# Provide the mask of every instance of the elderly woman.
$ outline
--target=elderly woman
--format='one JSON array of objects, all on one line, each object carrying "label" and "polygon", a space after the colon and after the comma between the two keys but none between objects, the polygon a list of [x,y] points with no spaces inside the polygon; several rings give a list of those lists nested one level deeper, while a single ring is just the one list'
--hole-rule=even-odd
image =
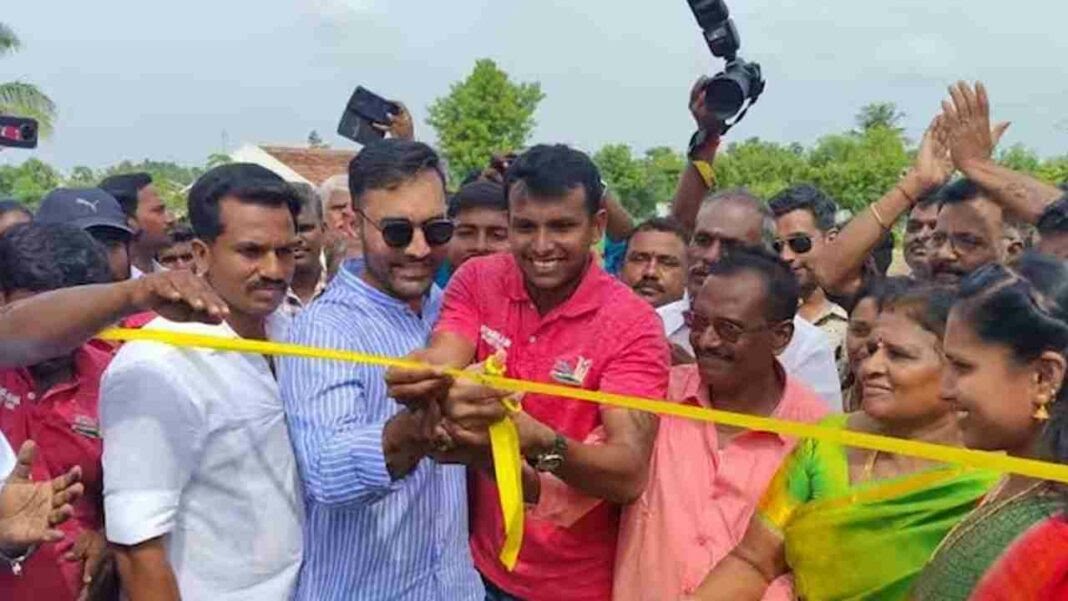
[{"label": "elderly woman", "polygon": [[[943,382],[943,395],[955,410],[966,447],[1007,453],[1012,456],[1068,463],[1068,404],[1064,382],[1068,348],[1068,269],[1061,260],[1034,254],[1021,259],[1014,268],[991,265],[972,274],[962,283],[961,297],[950,313],[944,344],[949,366]],[[946,601],[970,599],[1068,599],[1068,497],[1063,484],[1013,475],[1004,478],[974,511],[948,535],[918,581],[913,595],[915,599]]]},{"label": "elderly woman", "polygon": [[[709,573],[695,597],[701,600],[760,600],[770,582],[785,574],[793,574],[796,596],[806,599],[905,599],[913,581],[943,537],[974,507],[997,479],[994,474],[807,439],[797,446],[771,483],[741,543]],[[955,413],[938,397],[944,362],[941,347],[945,320],[953,299],[952,291],[913,287],[883,301],[865,358],[861,361],[862,411],[826,419],[827,426],[947,445],[961,444]]]}]

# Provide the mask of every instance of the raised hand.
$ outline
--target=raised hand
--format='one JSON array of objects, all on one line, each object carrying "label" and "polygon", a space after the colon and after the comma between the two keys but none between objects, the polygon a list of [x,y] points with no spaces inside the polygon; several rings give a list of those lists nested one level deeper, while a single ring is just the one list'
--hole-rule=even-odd
[{"label": "raised hand", "polygon": [[1007,122],[998,124],[992,129],[990,123],[990,108],[987,92],[982,83],[977,82],[973,87],[962,81],[949,87],[950,98],[942,102],[947,133],[947,142],[953,162],[957,169],[965,173],[974,166],[990,160],[997,143],[1009,125]]},{"label": "raised hand", "polygon": [[689,109],[694,119],[698,129],[707,131],[716,134],[721,133],[724,123],[713,115],[707,108],[705,100],[705,87],[709,79],[707,76],[700,76],[691,89],[689,99]]},{"label": "raised hand", "polygon": [[925,133],[918,150],[912,171],[924,190],[933,190],[945,184],[950,178],[954,170],[948,144],[948,134],[944,115],[939,114],[934,118]]},{"label": "raised hand", "polygon": [[414,140],[414,124],[410,113],[404,104],[399,101],[393,100],[392,102],[399,107],[399,111],[395,114],[390,115],[392,120],[390,124],[381,124],[375,123],[371,125],[381,131],[388,134],[393,138],[405,140]]},{"label": "raised hand", "polygon": [[171,321],[197,321],[214,324],[219,323],[229,314],[229,309],[204,279],[187,270],[176,270],[149,274],[127,283],[132,287],[132,303],[140,311],[154,311]]},{"label": "raised hand", "polygon": [[19,450],[16,467],[0,489],[0,547],[7,556],[21,555],[28,547],[44,543],[57,541],[63,538],[63,532],[54,528],[68,519],[73,513],[72,503],[82,495],[84,488],[80,481],[81,473],[80,467],[75,467],[65,474],[49,481],[35,482],[31,481],[31,470],[37,451],[34,441],[26,441]]}]

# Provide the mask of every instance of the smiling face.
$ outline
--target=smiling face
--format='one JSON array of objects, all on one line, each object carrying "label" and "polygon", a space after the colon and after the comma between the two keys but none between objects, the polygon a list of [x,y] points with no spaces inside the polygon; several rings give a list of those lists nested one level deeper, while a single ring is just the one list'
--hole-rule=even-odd
[{"label": "smiling face", "polygon": [[592,215],[587,210],[585,189],[581,186],[573,187],[562,197],[537,197],[528,192],[524,183],[520,180],[509,188],[510,236],[510,248],[523,274],[528,289],[545,294],[562,293],[576,288],[590,259],[591,246],[601,238],[607,216],[603,209]]},{"label": "smiling face", "polygon": [[939,211],[930,246],[930,267],[935,281],[946,284],[956,284],[966,275],[984,265],[1003,261],[1005,257],[1005,242],[1002,230],[1002,212],[998,205],[988,199],[980,197],[969,201],[946,205]]},{"label": "smiling face", "polygon": [[887,309],[878,316],[875,329],[868,345],[868,356],[861,361],[859,374],[862,384],[862,410],[872,418],[890,424],[918,424],[933,423],[945,417],[950,408],[938,397],[943,364],[938,336],[922,327],[902,312]]},{"label": "smiling face", "polygon": [[491,207],[476,206],[462,210],[455,216],[456,230],[448,246],[448,259],[453,269],[459,268],[463,263],[472,258],[502,252],[509,251],[509,224],[507,211]]},{"label": "smiling face", "polygon": [[942,397],[956,412],[965,445],[971,448],[986,450],[1016,450],[1030,448],[1041,431],[1041,423],[1032,417],[1036,406],[1032,403],[1038,394],[1036,382],[1038,375],[1035,363],[1017,361],[1007,345],[987,343],[981,340],[964,311],[958,306],[951,311],[945,335],[945,348],[948,364],[942,383]]}]

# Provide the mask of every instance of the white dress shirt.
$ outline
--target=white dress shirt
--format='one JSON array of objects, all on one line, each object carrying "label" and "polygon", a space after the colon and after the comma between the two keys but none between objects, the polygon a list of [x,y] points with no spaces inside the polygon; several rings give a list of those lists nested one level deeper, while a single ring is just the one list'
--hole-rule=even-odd
[{"label": "white dress shirt", "polygon": [[[151,342],[130,342],[121,348],[103,377],[101,388],[101,424],[106,442],[103,455],[106,535],[114,543],[131,545],[162,536],[183,599],[287,601],[293,594],[301,565],[303,508],[299,480],[278,386],[266,359],[259,355],[177,347]],[[228,325],[181,324],[157,318],[144,329],[237,337]],[[278,340],[274,325],[269,319],[269,337]]]},{"label": "white dress shirt", "polygon": [[677,301],[660,306],[656,310],[664,325],[665,333],[669,338],[680,329],[685,327],[684,312],[689,309],[690,305],[689,299],[685,297]]},{"label": "white dress shirt", "polygon": [[[779,356],[779,360],[789,375],[806,384],[820,396],[834,412],[842,412],[842,401],[841,390],[832,343],[824,332],[799,316],[793,318],[794,330],[793,336],[787,347]],[[669,341],[679,345],[693,353],[689,340],[690,328],[685,325],[669,335]]]}]

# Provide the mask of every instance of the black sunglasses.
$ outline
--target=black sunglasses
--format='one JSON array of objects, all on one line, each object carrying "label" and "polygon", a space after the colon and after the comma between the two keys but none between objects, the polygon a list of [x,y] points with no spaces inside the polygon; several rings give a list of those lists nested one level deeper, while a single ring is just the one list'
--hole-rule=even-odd
[{"label": "black sunglasses", "polygon": [[785,245],[788,245],[792,252],[796,254],[804,254],[808,252],[812,249],[813,243],[810,236],[803,234],[799,234],[786,239],[776,239],[772,244],[773,248],[776,253],[781,253]]},{"label": "black sunglasses", "polygon": [[[405,248],[412,242],[416,225],[410,220],[406,218],[383,218],[379,224],[370,219],[361,211],[365,221],[380,231],[386,244],[393,248]],[[428,245],[433,246],[444,245],[450,241],[454,233],[455,225],[449,218],[436,218],[418,225],[422,231]]]}]

